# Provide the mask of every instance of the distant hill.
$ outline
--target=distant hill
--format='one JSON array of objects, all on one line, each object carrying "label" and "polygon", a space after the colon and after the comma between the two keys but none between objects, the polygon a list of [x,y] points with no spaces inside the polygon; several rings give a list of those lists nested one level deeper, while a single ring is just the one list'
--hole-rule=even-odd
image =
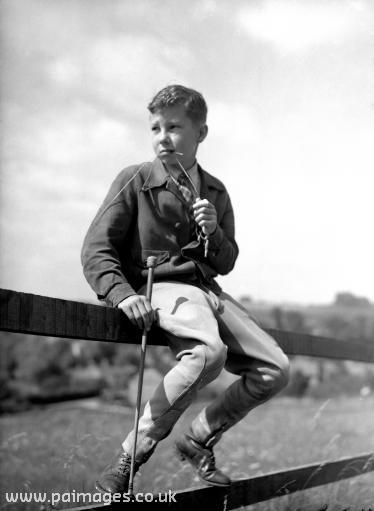
[{"label": "distant hill", "polygon": [[368,299],[344,292],[337,294],[334,301],[330,304],[312,305],[286,304],[277,305],[264,302],[253,301],[248,297],[242,297],[240,301],[259,321],[263,327],[275,328],[324,336],[353,341],[358,340],[372,342],[374,348],[374,305]]}]

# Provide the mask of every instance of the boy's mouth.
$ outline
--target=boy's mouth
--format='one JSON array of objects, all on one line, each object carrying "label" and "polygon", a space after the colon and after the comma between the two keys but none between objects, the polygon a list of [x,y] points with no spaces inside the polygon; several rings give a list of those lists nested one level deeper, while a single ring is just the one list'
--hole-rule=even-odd
[{"label": "boy's mouth", "polygon": [[160,148],[159,154],[172,154],[176,151],[173,149],[162,148],[161,150]]}]

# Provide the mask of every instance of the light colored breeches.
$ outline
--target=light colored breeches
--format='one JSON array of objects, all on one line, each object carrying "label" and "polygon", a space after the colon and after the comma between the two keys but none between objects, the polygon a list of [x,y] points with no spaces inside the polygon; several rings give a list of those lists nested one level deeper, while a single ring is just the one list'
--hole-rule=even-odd
[{"label": "light colored breeches", "polygon": [[[153,285],[152,307],[158,311],[159,325],[164,331],[169,345],[177,361],[175,365],[164,377],[145,406],[143,414],[139,421],[137,448],[139,457],[154,448],[158,442],[167,436],[180,416],[196,396],[197,391],[216,378],[224,367],[230,372],[241,376],[198,415],[191,425],[193,433],[204,443],[214,443],[220,438],[221,434],[244,417],[250,410],[269,399],[287,384],[289,369],[288,359],[274,339],[261,329],[242,306],[227,294],[223,293],[218,297],[211,292],[187,284],[174,282],[160,282]],[[130,432],[123,443],[123,450],[131,453],[134,433]]]}]

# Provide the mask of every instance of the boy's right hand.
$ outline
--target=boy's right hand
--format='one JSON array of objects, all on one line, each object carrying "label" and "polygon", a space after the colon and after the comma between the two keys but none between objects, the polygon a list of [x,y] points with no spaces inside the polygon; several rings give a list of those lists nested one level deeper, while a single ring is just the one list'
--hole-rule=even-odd
[{"label": "boy's right hand", "polygon": [[155,318],[155,314],[150,303],[146,297],[147,296],[135,294],[128,297],[118,304],[117,307],[121,309],[126,315],[132,323],[140,329],[145,329],[149,331]]}]

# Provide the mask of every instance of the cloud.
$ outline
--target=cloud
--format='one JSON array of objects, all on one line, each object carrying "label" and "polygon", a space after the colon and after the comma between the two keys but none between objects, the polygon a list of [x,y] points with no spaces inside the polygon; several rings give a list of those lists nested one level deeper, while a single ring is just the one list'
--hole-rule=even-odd
[{"label": "cloud", "polygon": [[10,187],[15,183],[18,188],[25,183],[33,190],[58,188],[60,192],[64,191],[69,195],[77,185],[86,171],[90,176],[88,187],[107,168],[119,165],[125,151],[131,154],[136,146],[133,133],[135,128],[128,122],[120,122],[109,117],[104,117],[93,108],[79,104],[69,105],[64,109],[60,106],[53,111],[40,112],[39,116],[27,115],[27,111],[4,107],[4,124],[7,134],[7,140],[3,147],[2,158],[6,164],[3,169],[5,186]]},{"label": "cloud", "polygon": [[351,2],[304,2],[289,0],[268,0],[263,3],[255,5],[248,5],[238,10],[237,22],[242,29],[253,37],[272,44],[280,51],[292,53],[311,49],[329,43],[339,43],[341,39],[354,35],[361,26],[357,23],[364,15],[364,8],[362,2],[359,9]]},{"label": "cloud", "polygon": [[167,81],[171,80],[177,75],[184,75],[184,69],[192,63],[192,55],[186,46],[179,44],[169,44],[151,35],[125,34],[118,34],[114,36],[98,38],[80,52],[61,52],[56,60],[51,62],[48,68],[48,73],[50,80],[63,89],[80,91],[84,90],[84,94],[105,102],[113,107],[119,108],[123,112],[134,111],[138,113],[139,105],[143,105],[144,99],[152,96],[160,86],[160,77]]}]

